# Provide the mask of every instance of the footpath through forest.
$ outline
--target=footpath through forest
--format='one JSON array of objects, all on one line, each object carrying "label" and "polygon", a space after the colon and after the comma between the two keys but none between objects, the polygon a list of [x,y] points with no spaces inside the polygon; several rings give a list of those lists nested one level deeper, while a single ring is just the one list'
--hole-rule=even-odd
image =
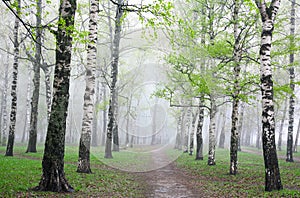
[{"label": "footpath through forest", "polygon": [[191,175],[190,175],[182,169],[176,167],[175,162],[171,162],[168,156],[163,152],[155,151],[157,152],[152,152],[152,160],[153,166],[158,168],[151,171],[137,173],[138,177],[145,183],[147,188],[145,197],[153,198],[151,197],[160,198],[187,198],[206,197],[202,195],[200,190],[199,192],[199,186],[197,190],[195,185],[194,180]]}]

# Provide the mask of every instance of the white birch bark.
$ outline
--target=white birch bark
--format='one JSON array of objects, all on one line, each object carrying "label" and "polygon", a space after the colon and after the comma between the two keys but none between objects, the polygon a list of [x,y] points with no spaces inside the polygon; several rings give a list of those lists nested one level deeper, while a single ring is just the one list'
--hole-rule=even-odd
[{"label": "white birch bark", "polygon": [[80,140],[78,165],[77,172],[84,173],[91,173],[90,162],[90,153],[91,135],[93,127],[94,107],[95,80],[96,69],[97,49],[97,36],[98,28],[97,23],[99,8],[99,0],[90,0],[89,26],[89,40],[87,52],[87,63],[85,80],[86,84],[84,99],[83,114],[82,127]]},{"label": "white birch bark", "polygon": [[[7,95],[9,83],[8,74],[9,68],[9,64],[7,63],[5,63],[5,69],[4,82],[4,86],[2,96],[1,106],[2,116],[2,131],[0,131],[0,133],[2,133],[1,145],[4,146],[6,146],[7,140],[7,128],[8,124],[7,107]],[[8,62],[8,57],[7,60]]]},{"label": "white birch bark", "polygon": [[40,86],[40,75],[41,57],[42,49],[41,51],[42,33],[42,29],[41,24],[42,18],[42,0],[37,0],[36,3],[36,27],[37,25],[36,34],[36,39],[35,46],[36,50],[34,59],[33,60],[33,69],[34,73],[33,80],[33,91],[31,101],[31,111],[30,120],[29,139],[26,153],[27,152],[33,152],[33,153],[37,152],[36,146],[37,142],[37,133],[38,111],[39,102]]},{"label": "white birch bark", "polygon": [[216,140],[215,142],[216,124],[216,115],[217,109],[214,96],[211,95],[210,98],[211,102],[210,115],[209,134],[209,142],[208,161],[208,165],[216,165],[215,158],[215,148]]},{"label": "white birch bark", "polygon": [[265,191],[279,190],[283,188],[281,182],[275,143],[275,121],[274,114],[273,91],[272,69],[271,64],[271,55],[272,33],[274,29],[274,24],[275,20],[280,4],[281,0],[272,0],[271,4],[268,6],[265,0],[256,0],[255,2],[261,14],[262,26],[261,42],[260,51],[261,75],[261,81],[262,103],[262,133],[263,151],[265,166]]},{"label": "white birch bark", "polygon": [[[13,156],[13,150],[15,134],[16,117],[17,113],[17,86],[18,76],[19,56],[19,42],[18,38],[19,28],[19,20],[16,16],[15,21],[13,33],[14,55],[14,60],[12,73],[11,94],[12,101],[11,102],[10,123],[9,130],[7,147],[5,156]],[[16,1],[17,9],[17,14],[20,15],[21,4],[20,0]]]},{"label": "white birch bark", "polygon": [[289,162],[294,162],[293,157],[293,137],[294,119],[295,99],[294,95],[295,87],[294,80],[295,82],[295,72],[294,63],[295,55],[293,51],[295,49],[293,49],[295,45],[295,0],[291,0],[291,8],[290,27],[290,48],[293,50],[290,52],[289,61],[290,65],[291,65],[289,69],[290,81],[290,88],[292,92],[292,93],[289,99],[289,121],[287,137],[287,154],[286,161]]},{"label": "white birch bark", "polygon": [[231,131],[230,152],[230,171],[229,171],[231,175],[236,175],[237,173],[237,161],[238,141],[239,134],[238,127],[238,117],[239,113],[238,111],[240,99],[239,100],[240,88],[240,73],[241,69],[240,64],[241,58],[240,39],[239,35],[240,35],[239,25],[238,20],[239,22],[239,16],[240,2],[239,0],[235,0],[234,3],[233,24],[234,22],[234,40],[235,38],[233,57],[234,55],[234,84],[233,93],[232,98],[233,96],[232,115],[231,117],[232,121]]}]

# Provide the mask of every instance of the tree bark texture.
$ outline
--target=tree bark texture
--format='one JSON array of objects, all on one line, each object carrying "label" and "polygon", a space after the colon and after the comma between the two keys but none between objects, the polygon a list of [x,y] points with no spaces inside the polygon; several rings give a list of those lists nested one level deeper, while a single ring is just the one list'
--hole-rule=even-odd
[{"label": "tree bark texture", "polygon": [[52,96],[51,87],[51,70],[49,66],[45,63],[43,63],[41,67],[44,72],[45,78],[46,95],[47,112],[47,122],[49,122],[51,111]]},{"label": "tree bark texture", "polygon": [[58,25],[56,36],[56,59],[53,88],[53,98],[51,114],[48,127],[42,164],[43,173],[39,185],[34,189],[41,191],[67,192],[71,192],[74,190],[67,181],[65,177],[64,168],[64,154],[65,144],[66,122],[69,98],[70,68],[72,44],[72,35],[74,27],[74,20],[76,8],[76,0],[62,0],[59,9],[59,17],[58,21],[62,21]]},{"label": "tree bark texture", "polygon": [[109,105],[108,118],[107,133],[105,151],[105,158],[112,158],[112,138],[115,121],[115,107],[117,94],[116,93],[116,87],[118,75],[119,50],[120,41],[121,37],[120,33],[121,35],[122,22],[121,18],[122,18],[124,12],[122,8],[123,0],[118,0],[118,4],[116,9],[115,24],[115,31],[112,46],[112,53],[111,74],[111,80],[112,78],[110,89],[110,96]]},{"label": "tree bark texture", "polygon": [[281,183],[280,172],[278,164],[278,160],[276,151],[275,136],[275,121],[274,114],[273,91],[273,84],[272,75],[271,58],[270,54],[271,50],[272,38],[272,33],[274,29],[274,23],[276,15],[280,5],[280,0],[273,0],[268,8],[266,1],[256,0],[256,4],[259,9],[261,15],[262,23],[261,45],[260,48],[261,75],[261,81],[262,103],[262,135],[263,151],[265,166],[265,191],[279,190],[283,188]]},{"label": "tree bark texture", "polygon": [[[18,37],[19,25],[20,21],[16,16],[15,21],[13,33],[14,41],[13,40],[14,48],[14,59],[12,75],[11,94],[12,101],[11,102],[10,122],[8,138],[6,152],[5,156],[13,156],[13,150],[15,134],[16,117],[17,113],[17,86],[18,76],[19,56],[19,44]],[[17,14],[20,15],[21,4],[21,0],[19,0],[15,3],[17,3]]]},{"label": "tree bark texture", "polygon": [[87,55],[87,63],[85,80],[86,84],[84,98],[83,115],[81,135],[80,139],[79,148],[79,156],[78,163],[77,172],[84,173],[91,173],[90,162],[90,156],[91,136],[93,127],[94,107],[95,82],[96,67],[97,51],[97,39],[98,33],[97,35],[98,30],[97,21],[99,10],[99,0],[90,0],[89,26],[89,31]]},{"label": "tree bark texture", "polygon": [[216,123],[216,115],[217,109],[214,97],[212,95],[210,96],[211,102],[210,116],[209,133],[209,142],[208,161],[208,165],[216,165],[215,158],[215,146],[216,142],[215,141]]},{"label": "tree bark texture", "polygon": [[114,118],[115,116],[113,127],[113,151],[118,152],[119,152],[119,132],[118,128],[119,112],[119,108],[118,104],[119,106],[118,95],[118,88],[116,88],[116,96],[114,106]]},{"label": "tree bark texture", "polygon": [[4,86],[2,94],[1,108],[1,112],[2,118],[1,116],[2,122],[1,121],[2,129],[0,132],[1,133],[2,133],[1,145],[4,146],[6,146],[7,138],[7,134],[6,134],[8,122],[7,123],[7,119],[8,121],[7,116],[8,118],[7,113],[7,95],[9,83],[8,74],[9,69],[8,58],[7,59],[7,63],[4,64],[5,66],[4,82]]},{"label": "tree bark texture", "polygon": [[39,100],[40,84],[40,74],[41,56],[42,50],[41,52],[42,32],[41,22],[42,12],[42,2],[41,0],[37,0],[36,3],[37,3],[36,8],[37,12],[36,13],[36,39],[35,46],[36,50],[35,55],[33,66],[34,75],[33,80],[33,93],[31,101],[31,112],[30,121],[29,138],[27,150],[26,152],[33,152],[33,153],[37,152],[36,146],[37,140],[37,133],[38,111]]},{"label": "tree bark texture", "polygon": [[241,69],[240,64],[241,59],[240,40],[240,36],[239,38],[240,33],[238,21],[239,19],[240,0],[235,0],[234,3],[233,24],[234,22],[234,39],[235,39],[233,55],[234,57],[234,72],[233,70],[234,78],[233,98],[232,111],[232,117],[231,115],[232,122],[231,131],[230,152],[230,171],[229,171],[231,175],[236,175],[237,173],[237,164],[238,158],[237,160],[238,142],[239,133],[238,128],[238,121],[239,111],[238,113],[240,98],[239,100],[240,88],[240,73]]},{"label": "tree bark texture", "polygon": [[[197,126],[196,139],[197,143],[196,156],[196,160],[203,160],[203,138],[202,134],[204,122],[204,109],[203,107],[199,107],[198,121]],[[200,105],[204,103],[203,99],[200,99]]]},{"label": "tree bark texture", "polygon": [[289,162],[294,162],[293,157],[293,133],[294,119],[295,99],[294,95],[295,87],[294,80],[295,82],[295,72],[294,63],[295,55],[293,51],[295,46],[295,38],[294,40],[295,34],[295,0],[291,0],[292,5],[291,6],[290,28],[290,48],[292,49],[290,53],[289,60],[290,65],[291,65],[289,69],[290,83],[290,88],[292,92],[292,93],[289,99],[289,121],[287,137],[287,156],[286,161]]}]

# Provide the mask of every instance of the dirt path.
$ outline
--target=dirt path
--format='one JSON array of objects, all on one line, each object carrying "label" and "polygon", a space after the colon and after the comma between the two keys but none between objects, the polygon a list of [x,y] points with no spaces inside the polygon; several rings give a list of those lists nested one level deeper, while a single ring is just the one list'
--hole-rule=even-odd
[{"label": "dirt path", "polygon": [[156,167],[162,167],[148,172],[137,173],[140,179],[146,183],[147,193],[144,197],[167,198],[190,198],[203,197],[196,190],[193,184],[193,179],[187,175],[184,171],[176,167],[175,162],[170,162],[166,154],[162,152],[154,152],[152,157],[153,161],[153,165]]}]

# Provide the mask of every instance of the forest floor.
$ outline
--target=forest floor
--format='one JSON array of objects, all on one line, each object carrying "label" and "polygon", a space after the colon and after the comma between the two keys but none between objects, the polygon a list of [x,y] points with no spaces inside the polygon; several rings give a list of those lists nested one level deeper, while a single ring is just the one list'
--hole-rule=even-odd
[{"label": "forest floor", "polygon": [[15,157],[3,157],[5,148],[0,146],[0,197],[110,197],[167,198],[238,197],[300,197],[300,155],[298,152],[294,157],[295,163],[289,163],[285,162],[284,151],[278,153],[282,182],[285,190],[280,191],[264,192],[264,169],[262,151],[249,147],[242,148],[243,152],[239,152],[238,156],[239,158],[238,174],[234,176],[228,174],[229,170],[229,149],[217,149],[216,154],[216,166],[207,166],[207,155],[204,156],[204,160],[195,160],[195,155],[191,156],[181,151],[175,150],[171,147],[163,148],[159,147],[143,146],[131,148],[118,152],[114,152],[114,159],[103,159],[103,151],[99,148],[93,148],[91,158],[91,162],[93,174],[80,174],[76,173],[76,167],[78,156],[78,146],[66,146],[65,169],[66,175],[70,183],[74,187],[75,192],[71,194],[60,194],[48,192],[35,192],[28,190],[39,183],[41,172],[41,161],[43,154],[43,146],[38,147],[38,153],[25,153],[26,146],[15,146]]},{"label": "forest floor", "polygon": [[[261,150],[259,150],[256,148],[244,147],[246,148],[242,148],[242,152],[245,152],[254,154],[263,156],[263,151]],[[286,155],[283,155],[282,152],[281,153],[277,153],[278,159],[286,160],[284,159],[286,159]],[[300,164],[300,157],[296,156],[293,156],[294,163],[295,162],[299,162]]]}]

